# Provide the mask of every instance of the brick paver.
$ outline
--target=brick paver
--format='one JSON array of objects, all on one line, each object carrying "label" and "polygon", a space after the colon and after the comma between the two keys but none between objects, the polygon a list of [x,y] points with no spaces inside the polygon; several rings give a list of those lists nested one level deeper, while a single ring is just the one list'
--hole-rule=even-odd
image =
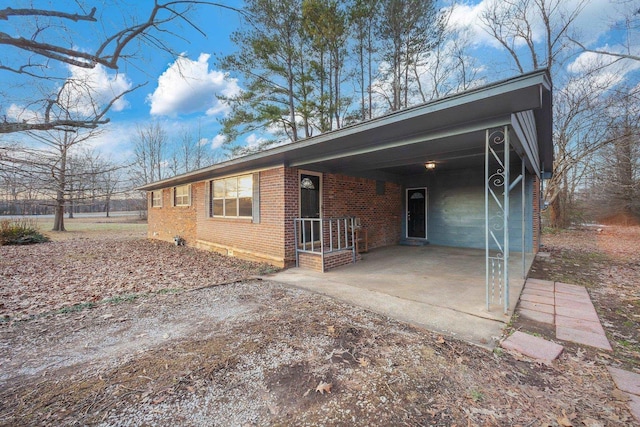
[{"label": "brick paver", "polygon": [[639,423],[640,421],[640,374],[635,373],[612,367],[607,367],[617,388],[626,393],[630,399],[628,403],[629,409]]},{"label": "brick paver", "polygon": [[612,349],[606,337],[604,334],[588,332],[583,330],[564,327],[556,325],[556,337],[561,340],[574,342],[605,350],[612,351]]},{"label": "brick paver", "polygon": [[554,300],[553,296],[550,297],[546,296],[542,296],[533,294],[523,293],[521,296],[521,300],[528,301],[535,303],[545,304],[552,305],[554,304]]},{"label": "brick paver", "polygon": [[527,301],[522,299],[519,304],[520,309],[526,309],[538,311],[554,315],[555,313],[554,305],[550,304],[543,304]]},{"label": "brick paver", "polygon": [[629,408],[631,412],[638,422],[640,423],[640,396],[629,394],[630,400],[628,403]]},{"label": "brick paver", "polygon": [[621,390],[635,395],[640,396],[640,374],[635,373],[631,372],[618,368],[612,367],[607,367],[617,387]]},{"label": "brick paver", "polygon": [[539,360],[550,362],[558,357],[563,350],[561,345],[548,341],[542,338],[531,335],[518,331],[517,331],[502,342],[501,346],[506,349],[510,350],[514,350],[529,357]]},{"label": "brick paver", "polygon": [[552,313],[548,313],[536,310],[533,310],[521,307],[519,310],[519,315],[538,322],[554,325],[554,316]]}]

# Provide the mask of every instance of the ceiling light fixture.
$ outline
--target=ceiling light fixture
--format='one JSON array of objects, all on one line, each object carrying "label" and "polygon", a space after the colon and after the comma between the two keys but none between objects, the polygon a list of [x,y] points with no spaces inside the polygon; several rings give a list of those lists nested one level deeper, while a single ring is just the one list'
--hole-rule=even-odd
[{"label": "ceiling light fixture", "polygon": [[428,162],[426,162],[425,165],[424,165],[427,170],[432,170],[436,168],[436,163],[432,161]]}]

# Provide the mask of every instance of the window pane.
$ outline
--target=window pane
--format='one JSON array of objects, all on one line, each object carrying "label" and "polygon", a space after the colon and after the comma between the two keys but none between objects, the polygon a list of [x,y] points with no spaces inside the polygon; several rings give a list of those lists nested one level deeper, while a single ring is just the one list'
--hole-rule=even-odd
[{"label": "window pane", "polygon": [[225,202],[225,216],[228,216],[233,217],[237,216],[237,199],[233,198],[235,199],[226,199]]},{"label": "window pane", "polygon": [[246,217],[251,217],[252,215],[252,198],[250,197],[239,198],[239,216]]},{"label": "window pane", "polygon": [[236,198],[237,196],[237,178],[235,177],[233,178],[229,178],[225,180],[225,198]]},{"label": "window pane", "polygon": [[213,197],[216,198],[223,198],[225,193],[225,181],[223,180],[216,180],[215,182],[214,180],[213,191]]},{"label": "window pane", "polygon": [[253,177],[250,175],[246,176],[238,177],[238,197],[252,197]]},{"label": "window pane", "polygon": [[214,199],[213,202],[213,207],[212,211],[214,216],[223,216],[224,214],[224,201],[221,199]]}]

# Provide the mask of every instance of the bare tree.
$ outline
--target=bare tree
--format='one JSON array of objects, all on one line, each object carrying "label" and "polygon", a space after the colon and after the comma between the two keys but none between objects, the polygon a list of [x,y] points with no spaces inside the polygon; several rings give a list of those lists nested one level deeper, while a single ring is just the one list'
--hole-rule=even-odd
[{"label": "bare tree", "polygon": [[589,183],[588,191],[591,196],[590,210],[598,220],[610,220],[624,223],[633,222],[637,223],[640,219],[640,86],[627,91],[621,91],[617,94],[619,100],[614,110],[615,115],[608,129],[608,135],[612,142],[597,153],[593,160],[597,172]]},{"label": "bare tree", "polygon": [[426,55],[416,57],[412,67],[421,101],[426,102],[453,93],[469,89],[474,84],[479,83],[477,60],[468,53],[471,48],[470,32],[468,28],[455,28],[448,25],[454,8],[450,8],[440,13],[441,31],[436,34],[433,49]]},{"label": "bare tree", "polygon": [[[61,69],[51,66],[52,61],[90,70],[99,66],[117,71],[123,61],[128,61],[135,57],[134,44],[145,43],[156,49],[163,49],[174,54],[165,38],[172,33],[169,24],[175,21],[182,21],[191,26],[196,27],[189,18],[189,12],[198,5],[206,5],[238,10],[226,5],[214,2],[193,0],[177,0],[162,2],[156,0],[145,18],[130,24],[125,18],[121,28],[114,29],[112,33],[101,36],[100,29],[104,27],[96,16],[97,8],[86,9],[80,2],[76,2],[75,10],[70,11],[71,7],[65,7],[46,9],[6,7],[0,11],[0,19],[15,26],[8,32],[0,31],[0,44],[15,52],[11,59],[0,64],[0,70],[22,79],[19,84],[24,88],[39,86],[35,82],[50,83],[44,90],[44,97],[26,102],[34,113],[27,120],[4,117],[0,120],[0,133],[53,130],[68,128],[95,128],[110,121],[105,115],[116,101],[127,93],[141,86],[137,85],[132,89],[116,95],[112,101],[100,106],[100,110],[88,116],[61,117],[52,111],[60,107],[56,87],[69,76],[54,74]],[[73,39],[79,38],[78,28],[94,23],[102,25],[95,26],[98,42],[95,49],[91,51],[78,48]],[[107,3],[106,7],[116,7]]]},{"label": "bare tree", "polygon": [[616,51],[609,48],[588,48],[580,39],[581,35],[573,35],[570,39],[584,52],[588,52],[611,57],[618,59],[627,59],[640,61],[640,52],[637,47],[640,43],[640,6],[637,1],[619,0],[612,6],[625,9],[622,14],[623,18],[615,21],[611,23],[610,28],[621,35],[621,39],[620,50]]},{"label": "bare tree", "polygon": [[160,124],[156,122],[152,122],[145,126],[138,126],[134,143],[134,153],[133,176],[136,185],[141,185],[163,179],[164,175],[164,157],[166,154],[168,139],[166,132]]}]

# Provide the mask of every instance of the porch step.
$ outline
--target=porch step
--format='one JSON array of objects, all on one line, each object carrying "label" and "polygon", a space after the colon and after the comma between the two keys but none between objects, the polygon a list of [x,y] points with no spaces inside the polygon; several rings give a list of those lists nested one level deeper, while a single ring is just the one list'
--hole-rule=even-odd
[{"label": "porch step", "polygon": [[420,239],[404,239],[400,241],[400,245],[407,246],[424,246],[429,245],[429,241],[428,240]]}]

